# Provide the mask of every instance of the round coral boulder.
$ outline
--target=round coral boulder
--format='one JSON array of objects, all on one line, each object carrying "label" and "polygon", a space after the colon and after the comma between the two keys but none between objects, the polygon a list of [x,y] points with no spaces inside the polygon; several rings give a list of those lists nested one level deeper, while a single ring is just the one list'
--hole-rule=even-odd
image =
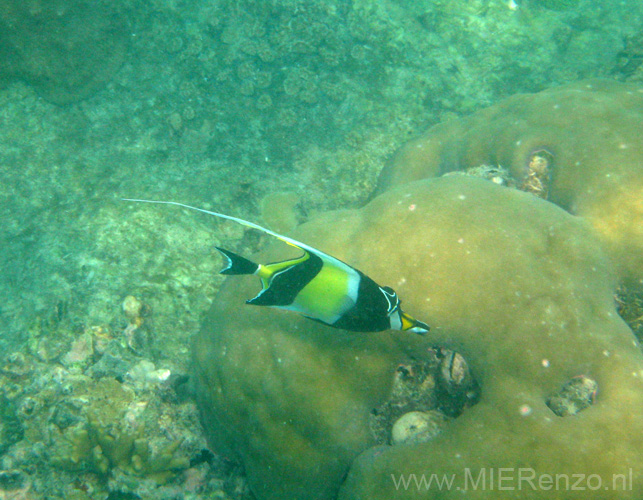
[{"label": "round coral boulder", "polygon": [[[613,299],[616,276],[587,224],[553,204],[527,193],[461,175],[409,183],[387,191],[360,210],[327,213],[298,228],[292,236],[351,264],[382,284],[396,288],[406,311],[432,326],[426,337],[404,332],[351,333],[326,327],[289,312],[244,305],[258,290],[256,277],[232,277],[227,281],[196,339],[193,351],[198,398],[213,447],[243,463],[255,496],[260,500],[333,499],[342,487],[341,499],[427,498],[427,491],[397,491],[391,475],[431,473],[477,475],[481,469],[530,467],[538,474],[594,474],[606,481],[621,473],[635,478],[619,498],[640,498],[643,493],[641,450],[643,446],[643,357],[632,333],[616,312]],[[368,425],[368,414],[388,398],[398,364],[425,358],[435,345],[445,345],[463,354],[481,388],[480,402],[443,426],[442,432],[429,442],[376,447]],[[579,374],[592,379],[599,387],[592,404],[574,416],[560,417],[546,404],[562,387]],[[254,259],[262,263],[292,256],[279,242]],[[514,490],[505,495],[495,490],[493,498],[542,498],[536,494]],[[487,498],[488,491],[469,491],[469,498]],[[461,498],[461,491],[442,492],[443,498]]]},{"label": "round coral boulder", "polygon": [[519,94],[467,117],[439,124],[401,148],[382,173],[378,185],[379,192],[406,182],[486,165],[508,169],[519,187],[539,195],[575,214],[587,218],[611,256],[624,283],[640,287],[643,283],[643,145],[641,138],[643,119],[643,86],[604,80],[591,80],[553,88],[536,94]]}]

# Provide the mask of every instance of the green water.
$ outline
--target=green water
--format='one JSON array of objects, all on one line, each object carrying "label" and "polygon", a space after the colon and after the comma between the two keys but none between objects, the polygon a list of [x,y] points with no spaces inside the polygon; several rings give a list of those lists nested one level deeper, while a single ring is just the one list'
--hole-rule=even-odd
[{"label": "green water", "polygon": [[[643,4],[634,1],[554,0],[310,1],[90,0],[0,0],[0,358],[20,351],[30,368],[2,371],[0,389],[13,400],[7,421],[20,421],[21,440],[0,444],[2,469],[22,470],[21,475],[0,484],[0,490],[30,484],[35,496],[49,488],[49,498],[169,498],[206,466],[195,458],[205,446],[200,430],[181,427],[172,438],[188,437],[183,453],[197,463],[192,477],[179,472],[168,483],[142,488],[115,473],[93,469],[100,461],[69,467],[64,480],[54,481],[46,448],[51,442],[49,406],[68,403],[58,369],[97,381],[102,373],[121,378],[142,359],[182,375],[190,364],[186,346],[221,285],[213,245],[257,249],[262,241],[241,229],[179,211],[127,205],[122,197],[175,200],[262,222],[261,200],[268,194],[288,190],[299,194],[298,218],[329,209],[357,207],[367,200],[387,159],[405,142],[431,125],[479,110],[515,93],[536,91],[586,78],[601,77],[634,82],[643,80]],[[136,295],[145,305],[141,326],[123,334],[131,323],[120,306],[127,295]],[[91,354],[77,362],[63,359],[81,335],[93,336]],[[245,497],[235,472],[217,464],[229,498]],[[216,481],[208,476],[184,498],[212,498]],[[167,419],[197,414],[176,402]],[[113,365],[87,372],[107,354],[114,358]],[[109,348],[98,348],[96,329],[104,329]],[[73,422],[83,411],[65,410]]]}]

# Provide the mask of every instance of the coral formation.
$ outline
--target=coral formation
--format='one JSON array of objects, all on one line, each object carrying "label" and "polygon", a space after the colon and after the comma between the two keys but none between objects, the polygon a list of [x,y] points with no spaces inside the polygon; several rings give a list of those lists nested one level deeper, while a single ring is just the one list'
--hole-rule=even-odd
[{"label": "coral formation", "polygon": [[[333,499],[350,467],[339,497],[345,500],[415,498],[427,492],[396,491],[390,475],[417,473],[462,474],[465,466],[476,476],[482,468],[530,466],[539,474],[595,474],[604,480],[633,471],[632,489],[619,492],[619,498],[639,498],[643,492],[642,474],[643,421],[638,410],[643,402],[643,358],[633,334],[617,314],[613,298],[617,276],[585,223],[553,204],[523,192],[461,175],[406,184],[380,195],[362,209],[324,214],[299,227],[292,236],[339,257],[396,289],[409,312],[426,319],[432,326],[429,338],[387,332],[365,335],[343,334],[286,313],[249,308],[239,298],[253,294],[254,280],[227,281],[196,339],[193,351],[200,406],[213,446],[243,462],[254,494],[260,499],[308,499],[313,490],[319,499]],[[451,421],[430,442],[378,447],[368,431],[368,413],[389,398],[396,368],[410,358],[427,361],[435,344],[451,346],[464,356],[481,389],[479,402]],[[558,417],[547,405],[547,400],[578,374],[595,380],[599,388],[595,403],[574,416]],[[453,381],[464,380],[461,362],[454,359],[443,366]],[[275,244],[260,259],[283,258],[284,249]],[[603,491],[583,491],[583,498],[603,498]],[[521,498],[541,498],[542,492],[520,491]],[[518,491],[494,492],[495,498],[513,498]],[[444,498],[461,498],[461,491],[440,492]],[[468,491],[470,498],[486,498],[484,491]]]},{"label": "coral formation", "polygon": [[[427,350],[426,356],[421,361],[411,360],[401,364],[396,368],[389,397],[381,404],[372,410],[370,417],[370,425],[373,436],[378,444],[390,444],[396,441],[394,429],[405,415],[418,414],[426,416],[422,432],[416,433],[412,430],[403,434],[412,435],[414,440],[420,434],[426,438],[431,437],[439,430],[440,424],[446,422],[448,416],[457,416],[466,408],[476,403],[479,395],[478,387],[464,359],[460,354],[445,349]],[[408,425],[403,425],[403,429],[408,429]]]},{"label": "coral formation", "polygon": [[261,201],[261,216],[266,226],[277,233],[284,234],[293,230],[298,224],[298,211],[297,207],[300,201],[300,197],[297,193],[285,191],[286,192],[276,192],[266,195]]},{"label": "coral formation", "polygon": [[643,150],[640,139],[641,124],[643,120],[643,86],[602,80],[591,80],[554,88],[535,94],[517,95],[468,117],[439,124],[403,147],[384,170],[380,178],[379,191],[408,181],[439,175],[449,171],[466,169],[483,164],[501,166],[507,169],[523,188],[546,198],[574,214],[587,218],[612,257],[624,282],[638,287],[643,281]]},{"label": "coral formation", "polygon": [[149,438],[141,417],[147,406],[146,402],[136,402],[133,392],[126,389],[118,382],[112,379],[103,379],[91,388],[87,409],[75,418],[80,418],[79,423],[68,427],[59,425],[61,416],[50,429],[53,437],[51,463],[69,470],[89,470],[105,475],[111,473],[113,468],[118,468],[127,473],[150,477],[159,482],[164,482],[175,473],[189,466],[189,459],[176,453],[181,444],[181,440],[174,440],[155,450],[151,447]]},{"label": "coral formation", "polygon": [[[79,337],[89,337],[96,348],[93,355],[78,361],[73,359],[78,352],[73,343],[61,360],[69,360],[64,366],[56,363],[43,362],[19,352],[11,353],[0,365],[0,496],[25,488],[41,493],[45,490],[52,499],[67,498],[80,490],[93,492],[91,498],[106,498],[109,493],[134,498],[168,498],[166,488],[172,489],[171,482],[188,483],[187,475],[202,474],[201,485],[205,487],[209,466],[196,457],[204,452],[205,443],[199,435],[198,417],[193,403],[179,402],[171,384],[169,369],[158,369],[148,360],[137,358],[113,339],[104,347],[98,339],[105,334],[105,328],[92,328]],[[16,481],[3,483],[5,477]]]}]

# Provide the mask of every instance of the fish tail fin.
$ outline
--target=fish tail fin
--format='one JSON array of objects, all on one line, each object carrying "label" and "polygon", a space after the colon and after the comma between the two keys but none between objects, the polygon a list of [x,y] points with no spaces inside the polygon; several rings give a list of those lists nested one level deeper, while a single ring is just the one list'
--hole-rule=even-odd
[{"label": "fish tail fin", "polygon": [[219,247],[215,247],[227,260],[227,264],[220,272],[220,274],[229,275],[250,275],[256,273],[260,266],[257,264],[239,255]]}]

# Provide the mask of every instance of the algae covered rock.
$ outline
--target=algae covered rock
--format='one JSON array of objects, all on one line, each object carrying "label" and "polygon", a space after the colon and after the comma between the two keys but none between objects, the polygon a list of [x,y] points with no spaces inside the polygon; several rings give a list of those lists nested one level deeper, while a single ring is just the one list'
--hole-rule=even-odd
[{"label": "algae covered rock", "polygon": [[16,409],[13,403],[2,394],[0,392],[0,455],[6,451],[11,445],[23,438],[23,429],[21,424],[16,415]]},{"label": "algae covered rock", "polygon": [[[642,493],[640,451],[643,447],[643,419],[638,416],[643,399],[643,359],[632,333],[616,313],[613,296],[617,277],[586,224],[555,205],[526,193],[462,175],[409,183],[386,192],[360,210],[329,213],[301,226],[292,236],[352,264],[382,284],[394,286],[404,303],[405,310],[433,326],[427,337],[401,333],[349,334],[319,325],[291,313],[245,306],[243,301],[257,292],[256,280],[233,278],[225,285],[204,324],[193,348],[198,395],[206,427],[215,448],[243,462],[257,499],[333,499],[341,486],[341,499],[427,498],[427,491],[397,491],[390,474],[463,474],[466,467],[476,477],[483,468],[530,467],[538,474],[596,474],[607,482],[613,474],[633,472],[634,484],[620,498],[638,498]],[[425,443],[375,447],[368,430],[368,413],[388,398],[397,365],[410,358],[425,359],[434,345],[445,345],[463,354],[481,388],[479,403],[443,426],[442,432]],[[547,405],[547,399],[578,374],[594,379],[600,388],[595,404],[574,416],[559,418]],[[542,491],[494,492],[494,498],[541,498]],[[283,259],[288,251],[277,244],[257,260]],[[486,498],[487,491],[469,491],[469,498]],[[461,497],[462,491],[441,492],[444,498]]]},{"label": "algae covered rock", "polygon": [[65,104],[86,98],[105,85],[120,67],[124,60],[127,46],[127,25],[124,16],[109,2],[92,2],[85,0],[51,0],[44,2],[33,0],[0,0],[0,81],[13,78],[21,79],[34,86],[40,95],[55,104]]}]

